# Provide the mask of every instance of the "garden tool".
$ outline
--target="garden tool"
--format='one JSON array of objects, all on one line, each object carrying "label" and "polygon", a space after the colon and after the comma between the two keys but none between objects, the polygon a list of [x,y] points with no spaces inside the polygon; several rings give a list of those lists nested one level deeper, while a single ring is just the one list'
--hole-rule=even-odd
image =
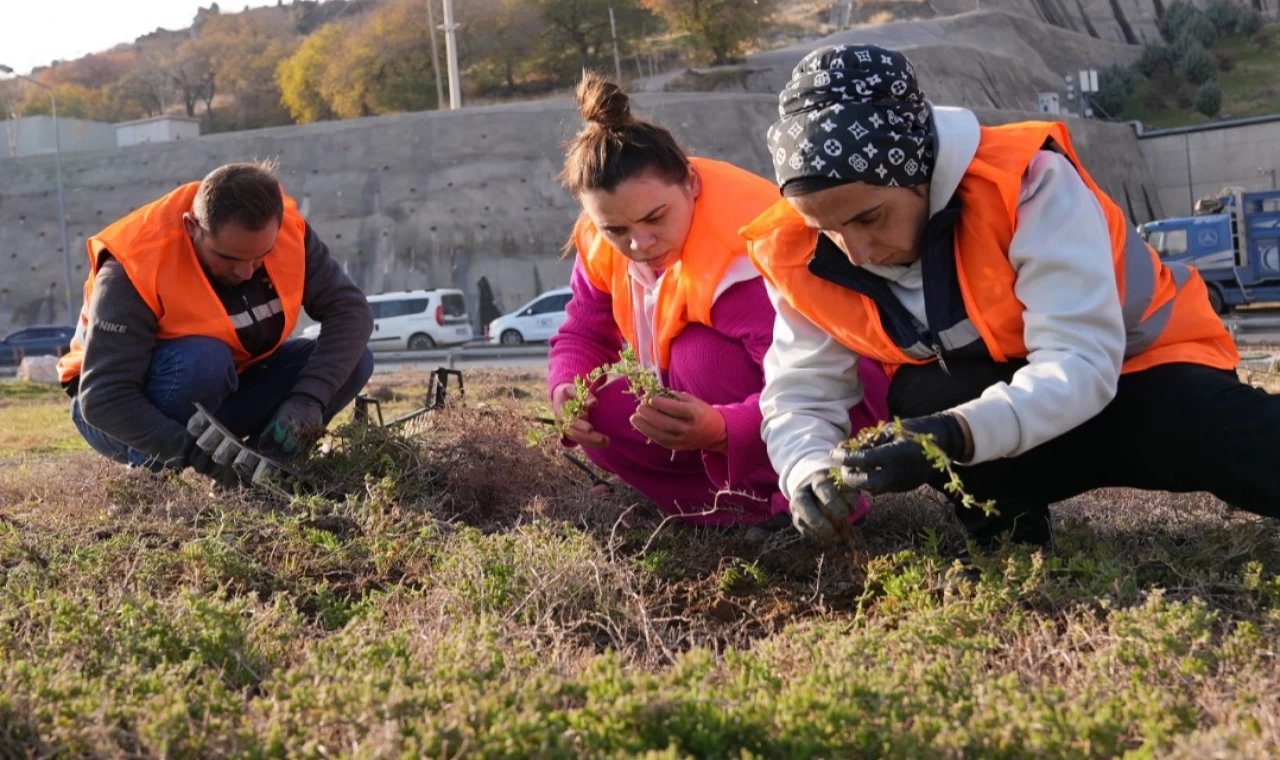
[{"label": "garden tool", "polygon": [[216,417],[200,404],[196,403],[196,414],[191,417],[187,425],[187,432],[196,438],[196,445],[208,454],[215,463],[224,466],[231,466],[244,481],[288,498],[292,496],[292,485],[303,481],[302,477],[296,470],[262,453],[243,441],[219,422]]}]

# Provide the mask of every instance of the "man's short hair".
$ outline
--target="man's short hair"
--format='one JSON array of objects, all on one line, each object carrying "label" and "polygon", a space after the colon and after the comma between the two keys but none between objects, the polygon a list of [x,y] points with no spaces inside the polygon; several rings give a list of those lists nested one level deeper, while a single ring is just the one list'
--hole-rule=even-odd
[{"label": "man's short hair", "polygon": [[201,227],[214,236],[225,223],[233,222],[252,232],[260,231],[273,222],[281,224],[283,220],[283,199],[273,162],[253,162],[228,164],[217,168],[202,180],[193,204],[193,212]]}]

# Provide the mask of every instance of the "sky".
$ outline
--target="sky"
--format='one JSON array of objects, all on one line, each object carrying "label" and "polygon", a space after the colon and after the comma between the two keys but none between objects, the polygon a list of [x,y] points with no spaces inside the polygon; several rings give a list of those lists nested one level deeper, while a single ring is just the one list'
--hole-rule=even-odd
[{"label": "sky", "polygon": [[[135,39],[160,27],[172,30],[189,26],[200,6],[208,7],[214,0],[0,0],[0,64],[7,65],[20,73],[29,73],[33,67],[49,65],[54,60],[70,60],[92,52],[98,52]],[[277,0],[225,0],[219,4],[223,11],[240,11],[246,6],[274,5]]]}]

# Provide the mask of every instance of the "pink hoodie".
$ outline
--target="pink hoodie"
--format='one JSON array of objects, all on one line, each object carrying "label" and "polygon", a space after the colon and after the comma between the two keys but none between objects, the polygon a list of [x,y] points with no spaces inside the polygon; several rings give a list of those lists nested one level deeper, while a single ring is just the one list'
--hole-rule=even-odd
[{"label": "pink hoodie", "polygon": [[[598,403],[588,418],[593,427],[611,439],[609,448],[584,450],[592,462],[643,493],[667,513],[688,514],[687,522],[707,525],[752,524],[789,510],[762,439],[759,395],[764,383],[762,361],[772,341],[775,313],[760,277],[728,287],[711,309],[714,328],[692,323],[672,342],[670,368],[663,378],[664,386],[688,393],[719,409],[725,420],[728,434],[727,452],[675,452],[647,441],[629,423],[638,401],[625,393],[625,381],[615,382],[597,392]],[[579,263],[575,263],[571,284],[573,296],[567,307],[567,320],[551,342],[548,383],[551,390],[616,359],[624,342],[612,316],[612,295],[593,286]],[[859,374],[865,389],[864,401],[849,411],[854,431],[876,424],[887,417],[887,378],[878,363],[859,361]],[[867,510],[866,498],[861,497],[857,517]]]}]

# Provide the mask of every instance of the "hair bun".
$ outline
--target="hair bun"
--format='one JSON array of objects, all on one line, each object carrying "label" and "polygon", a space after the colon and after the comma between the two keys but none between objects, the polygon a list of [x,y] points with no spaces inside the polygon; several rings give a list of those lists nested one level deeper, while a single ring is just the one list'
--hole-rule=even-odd
[{"label": "hair bun", "polygon": [[583,78],[576,89],[576,98],[583,118],[587,122],[605,128],[621,127],[633,122],[629,97],[618,85],[593,72],[585,72]]}]

